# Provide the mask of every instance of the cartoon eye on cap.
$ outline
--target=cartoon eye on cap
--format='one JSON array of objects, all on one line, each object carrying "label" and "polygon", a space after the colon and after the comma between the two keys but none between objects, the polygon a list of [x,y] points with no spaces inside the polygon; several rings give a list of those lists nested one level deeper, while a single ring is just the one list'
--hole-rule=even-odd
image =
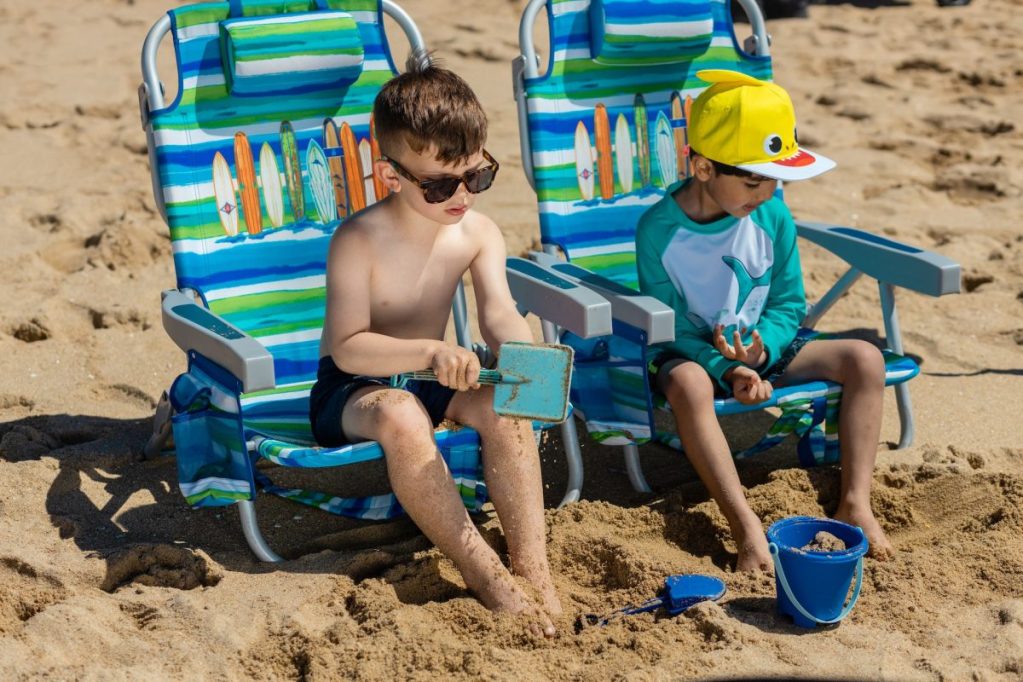
[{"label": "cartoon eye on cap", "polygon": [[776,134],[769,134],[765,139],[763,145],[764,151],[771,155],[777,154],[782,150],[783,144],[782,138]]}]

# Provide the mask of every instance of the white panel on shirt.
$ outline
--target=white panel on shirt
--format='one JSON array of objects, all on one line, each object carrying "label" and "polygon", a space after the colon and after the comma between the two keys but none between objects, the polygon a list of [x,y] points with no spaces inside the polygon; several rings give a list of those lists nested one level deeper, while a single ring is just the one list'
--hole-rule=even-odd
[{"label": "white panel on shirt", "polygon": [[[692,323],[710,326],[721,323],[727,328],[734,326],[752,328],[758,321],[766,303],[769,287],[770,270],[774,260],[773,242],[767,232],[755,224],[750,216],[738,220],[730,229],[714,234],[695,233],[682,227],[676,231],[662,256],[662,263],[676,289],[686,298]],[[766,275],[767,282],[759,286],[742,286],[734,270],[722,259],[728,255],[740,262],[753,280]],[[740,309],[736,311],[737,302],[744,289],[749,294]]]}]

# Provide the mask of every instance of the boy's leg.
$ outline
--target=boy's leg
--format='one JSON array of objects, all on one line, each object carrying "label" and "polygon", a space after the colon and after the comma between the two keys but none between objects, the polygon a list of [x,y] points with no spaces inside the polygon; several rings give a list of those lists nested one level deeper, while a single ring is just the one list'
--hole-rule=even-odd
[{"label": "boy's leg", "polygon": [[768,570],[772,564],[762,524],[746,501],[730,450],[713,409],[714,386],[710,377],[698,363],[678,360],[665,363],[658,375],[658,382],[672,407],[678,430],[686,455],[726,518],[738,549],[737,571]]},{"label": "boy's leg", "polygon": [[893,555],[893,548],[871,511],[870,494],[881,426],[885,369],[883,357],[878,349],[864,340],[813,340],[800,350],[777,383],[782,386],[809,380],[829,380],[843,385],[839,419],[839,435],[841,454],[841,482],[840,503],[834,517],[861,527],[870,541],[870,554],[876,558],[887,558]]},{"label": "boy's leg", "polygon": [[[342,413],[342,429],[350,440],[372,439],[379,442],[384,451],[389,480],[399,501],[419,528],[459,569],[467,585],[489,609],[514,613],[528,612],[536,608],[517,586],[497,555],[483,539],[472,522],[455,488],[451,474],[437,448],[430,419],[419,400],[409,392],[381,387],[365,387],[353,392]],[[537,614],[539,626],[548,637],[554,634],[553,624],[541,614]]]},{"label": "boy's leg", "polygon": [[537,589],[548,613],[558,616],[562,609],[552,578],[546,550],[546,532],[544,519],[542,482],[538,450],[530,421],[501,417],[493,411],[493,387],[485,386],[477,390],[457,393],[452,399],[447,412],[448,417],[477,430],[481,437],[485,480],[505,535],[513,571],[527,580]]}]

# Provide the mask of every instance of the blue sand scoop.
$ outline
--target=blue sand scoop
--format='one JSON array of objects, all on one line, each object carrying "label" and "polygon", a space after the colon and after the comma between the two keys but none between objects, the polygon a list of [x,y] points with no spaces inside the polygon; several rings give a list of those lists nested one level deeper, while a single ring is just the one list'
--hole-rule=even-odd
[{"label": "blue sand scoop", "polygon": [[[494,409],[497,415],[548,422],[563,422],[568,416],[568,398],[571,379],[573,352],[569,346],[553,344],[534,344],[515,342],[507,342],[500,347],[497,369],[481,369],[479,383],[485,385],[494,385]],[[391,384],[402,388],[409,379],[436,381],[436,375],[431,369],[395,375]]]},{"label": "blue sand scoop", "polygon": [[[665,579],[665,586],[658,597],[653,598],[639,605],[631,605],[615,611],[603,617],[591,613],[580,617],[580,621],[585,621],[585,625],[606,625],[619,617],[652,611],[663,607],[669,616],[676,616],[697,603],[709,600],[716,601],[724,595],[726,588],[723,581],[715,577],[702,575],[673,575]],[[581,628],[581,623],[577,622],[577,630]]]}]

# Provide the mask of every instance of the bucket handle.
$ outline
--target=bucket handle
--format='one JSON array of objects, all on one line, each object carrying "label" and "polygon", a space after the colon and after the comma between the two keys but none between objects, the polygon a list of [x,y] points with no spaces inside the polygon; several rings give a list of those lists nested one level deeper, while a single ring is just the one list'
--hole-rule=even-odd
[{"label": "bucket handle", "polygon": [[844,619],[853,608],[859,597],[863,578],[863,561],[862,556],[857,559],[857,572],[855,588],[849,602],[838,616],[829,620],[822,620],[809,613],[799,602],[792,591],[785,575],[779,556],[779,550],[776,544],[772,542],[768,546],[773,559],[776,575],[785,594],[798,612],[806,618],[818,624],[834,624]]}]

